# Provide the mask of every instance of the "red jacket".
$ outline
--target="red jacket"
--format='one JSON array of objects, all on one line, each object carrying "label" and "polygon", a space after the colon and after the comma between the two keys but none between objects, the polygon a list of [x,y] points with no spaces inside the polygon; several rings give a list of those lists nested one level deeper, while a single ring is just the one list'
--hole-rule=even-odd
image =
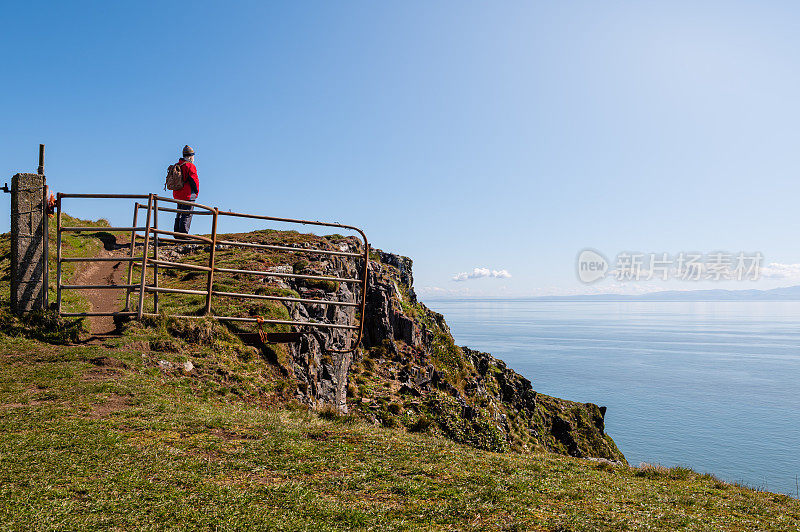
[{"label": "red jacket", "polygon": [[181,189],[173,191],[173,198],[181,200],[189,201],[192,193],[199,194],[199,180],[196,167],[193,163],[186,161],[182,157],[179,162],[183,177],[184,185]]}]

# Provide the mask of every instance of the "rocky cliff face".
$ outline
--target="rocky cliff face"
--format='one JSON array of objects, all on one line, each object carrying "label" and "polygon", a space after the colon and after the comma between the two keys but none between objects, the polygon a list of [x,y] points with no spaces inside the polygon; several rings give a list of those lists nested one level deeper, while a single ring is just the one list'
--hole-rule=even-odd
[{"label": "rocky cliff face", "polygon": [[[354,338],[353,332],[345,329],[316,329],[302,336],[299,344],[288,344],[295,375],[301,383],[298,392],[300,399],[313,406],[331,405],[340,412],[347,412],[346,392],[349,372],[353,359],[353,353],[344,354],[335,352],[349,349]],[[357,303],[361,287],[343,282],[333,286],[323,286],[296,279],[287,280],[287,287],[295,290],[304,298],[323,298]],[[332,306],[315,304],[298,304],[289,308],[292,319],[303,321],[322,321],[330,323],[354,323],[355,307]],[[344,278],[360,278],[358,269],[363,266],[338,257],[332,257],[327,260],[311,263],[296,263],[293,267],[294,273],[334,276]],[[340,244],[341,251],[361,251],[357,239]]]},{"label": "rocky cliff face", "polygon": [[[343,330],[324,330],[305,337],[302,343],[291,348],[293,370],[300,383],[298,398],[313,406],[331,405],[341,412],[349,412],[386,426],[402,426],[411,431],[434,431],[460,442],[486,449],[501,451],[512,449],[523,452],[549,451],[575,456],[625,460],[613,441],[604,431],[605,408],[589,403],[577,403],[540,394],[534,391],[530,382],[490,355],[455,345],[443,316],[430,310],[418,301],[413,288],[412,260],[375,249],[371,254],[364,334],[361,347],[353,356],[329,352],[332,347],[347,347],[350,336]],[[321,317],[323,312],[338,313],[335,318],[345,320],[353,316],[353,307],[301,306],[291,309],[293,317]],[[309,271],[346,277],[356,276],[356,265],[335,259],[308,266]],[[341,284],[331,295],[339,299],[356,300],[358,287]],[[291,285],[300,292],[308,287]],[[352,241],[347,244],[355,249],[358,244]]]}]

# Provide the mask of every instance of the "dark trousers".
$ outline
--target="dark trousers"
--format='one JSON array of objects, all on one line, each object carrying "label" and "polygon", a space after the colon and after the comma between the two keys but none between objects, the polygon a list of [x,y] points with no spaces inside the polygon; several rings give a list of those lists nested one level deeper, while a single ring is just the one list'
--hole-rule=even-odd
[{"label": "dark trousers", "polygon": [[177,213],[174,224],[174,232],[189,234],[192,216],[193,205],[187,204],[178,204],[176,209],[187,212],[183,212]]}]

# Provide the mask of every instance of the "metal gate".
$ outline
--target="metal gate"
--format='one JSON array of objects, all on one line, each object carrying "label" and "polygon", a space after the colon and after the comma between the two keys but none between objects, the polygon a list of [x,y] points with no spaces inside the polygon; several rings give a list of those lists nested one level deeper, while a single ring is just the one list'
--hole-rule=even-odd
[{"label": "metal gate", "polygon": [[[58,193],[56,204],[57,228],[57,310],[61,316],[127,316],[139,318],[159,315],[159,294],[184,294],[205,297],[205,312],[201,315],[174,315],[179,318],[194,319],[210,316],[218,320],[292,326],[302,333],[317,328],[345,329],[357,334],[349,349],[328,349],[328,351],[346,353],[354,351],[360,343],[363,333],[369,257],[369,244],[363,231],[356,227],[342,224],[274,217],[226,211],[200,204],[156,195],[90,194],[74,194]],[[345,229],[360,234],[362,252],[299,247],[217,239],[219,220],[227,218],[238,218]],[[237,247],[277,251],[300,255],[342,257],[353,261],[363,260],[363,266],[354,265],[361,275],[353,278],[283,272],[224,268],[216,264],[216,252],[219,246]],[[220,291],[214,289],[214,273],[229,273],[241,275],[299,279],[345,283],[360,288],[358,300],[350,301]],[[214,315],[212,301],[215,296],[248,299],[260,299],[280,302],[350,307],[357,308],[357,323],[332,323],[312,321],[265,319],[256,317]],[[62,202],[66,199],[126,199],[135,200],[131,227],[68,227],[61,224]],[[69,232],[98,231],[130,233],[130,248],[127,257],[64,257],[62,253],[62,235]],[[123,284],[95,285],[62,284],[62,263],[95,261],[128,262],[127,282]],[[62,312],[62,290],[95,289],[126,290],[125,309],[114,312]],[[207,236],[178,233],[159,228],[158,212],[179,213],[178,206],[192,206],[192,216],[211,216],[211,234]],[[188,264],[160,259],[159,245],[185,244],[192,241],[209,247],[208,265]],[[198,272],[206,277],[206,289],[200,290],[159,286],[160,269],[174,269]],[[153,294],[153,312],[145,312],[145,298],[147,294]],[[146,210],[144,225],[139,225],[139,210]],[[148,269],[152,269],[153,283],[147,283]],[[131,295],[137,301],[136,310],[131,310]],[[137,241],[141,241],[141,255],[137,255]],[[141,272],[137,277],[133,272],[137,266]]]}]

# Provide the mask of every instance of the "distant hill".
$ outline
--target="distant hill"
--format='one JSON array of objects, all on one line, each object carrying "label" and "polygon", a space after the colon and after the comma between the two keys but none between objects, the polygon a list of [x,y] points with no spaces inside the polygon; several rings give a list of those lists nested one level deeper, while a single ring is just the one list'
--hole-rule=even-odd
[{"label": "distant hill", "polygon": [[646,294],[634,295],[607,294],[565,296],[546,296],[531,298],[530,299],[543,301],[548,300],[556,301],[563,300],[645,301],[757,301],[800,300],[800,285],[778,288],[766,290],[749,289],[745,290],[728,290],[722,289],[700,290],[688,290],[684,291],[674,290],[654,292]]}]

